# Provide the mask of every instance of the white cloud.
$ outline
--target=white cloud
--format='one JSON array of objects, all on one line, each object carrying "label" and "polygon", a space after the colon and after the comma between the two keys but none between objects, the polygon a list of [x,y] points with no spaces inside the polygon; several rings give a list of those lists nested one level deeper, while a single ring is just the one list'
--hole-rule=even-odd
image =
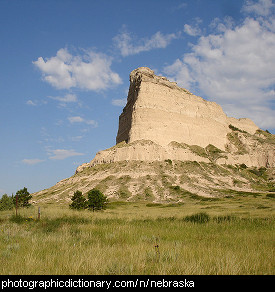
[{"label": "white cloud", "polygon": [[186,24],[184,26],[184,32],[191,36],[196,36],[201,34],[201,31],[199,27],[193,26]]},{"label": "white cloud", "polygon": [[54,150],[48,150],[49,158],[52,160],[63,160],[70,157],[84,155],[83,153],[79,153],[73,150],[60,149],[56,149]]},{"label": "white cloud", "polygon": [[249,13],[254,13],[258,15],[265,16],[272,14],[272,8],[274,13],[275,4],[271,2],[273,1],[271,0],[259,0],[259,2],[255,2],[250,0],[248,0],[245,3],[244,7],[243,5],[243,11]]},{"label": "white cloud", "polygon": [[45,160],[37,159],[24,159],[23,158],[22,163],[30,165],[34,165],[42,162]]},{"label": "white cloud", "polygon": [[72,123],[80,123],[84,122],[84,119],[82,117],[78,116],[72,116],[74,117],[70,117],[67,119],[71,122],[70,123],[74,124]]},{"label": "white cloud", "polygon": [[36,102],[32,101],[33,100],[29,100],[25,103],[28,105],[35,106],[37,105]]},{"label": "white cloud", "polygon": [[117,106],[123,107],[125,106],[127,102],[127,98],[123,98],[121,99],[113,99],[112,101],[112,105]]},{"label": "white cloud", "polygon": [[63,103],[70,103],[77,102],[78,100],[76,95],[74,94],[67,94],[63,97],[58,96],[54,97],[50,96],[48,97],[51,98],[51,99],[59,101]]},{"label": "white cloud", "polygon": [[72,117],[68,117],[68,119],[71,124],[80,123],[84,123],[91,126],[96,127],[98,126],[97,122],[93,120],[88,120],[83,118],[79,116],[70,116]]},{"label": "white cloud", "polygon": [[169,65],[164,68],[164,73],[169,76],[171,76],[171,79],[181,85],[187,88],[191,88],[193,82],[195,81],[191,75],[190,69],[189,69],[188,65],[179,59],[177,59],[173,64]]},{"label": "white cloud", "polygon": [[81,138],[82,140],[84,136],[80,135],[78,136],[74,136],[70,138],[72,141],[77,142],[81,140]]},{"label": "white cloud", "polygon": [[163,34],[160,32],[158,32],[153,35],[149,38],[138,39],[138,40],[130,33],[125,30],[123,27],[123,31],[119,34],[113,38],[114,43],[115,47],[119,49],[121,54],[123,57],[137,54],[141,52],[153,50],[154,49],[165,48],[170,44],[172,40],[178,38],[179,34],[172,33],[170,34]]},{"label": "white cloud", "polygon": [[[228,25],[228,19],[219,24],[216,22],[218,30],[215,34],[210,34],[206,36],[201,36],[196,44],[192,46],[191,52],[184,54],[183,59],[178,59],[172,64],[164,68],[170,79],[175,80],[180,85],[187,88],[192,91],[197,88],[211,100],[215,101],[222,105],[229,115],[237,117],[248,117],[255,121],[260,127],[275,127],[275,110],[270,106],[275,97],[274,91],[275,79],[275,34],[274,19],[270,18],[263,19],[262,17],[254,18],[246,17],[241,25],[237,26],[232,24]],[[259,1],[257,5],[269,2],[267,1]]]},{"label": "white cloud", "polygon": [[186,24],[185,23],[183,31],[187,34],[191,36],[197,36],[202,34],[201,30],[199,26],[202,22],[202,18],[201,20],[199,17],[195,17],[197,18],[194,18],[192,22],[194,23],[192,25]]},{"label": "white cloud", "polygon": [[67,51],[67,49],[60,49],[55,56],[45,60],[41,57],[32,63],[39,68],[43,75],[43,79],[58,89],[69,89],[75,87],[87,90],[93,90],[97,91],[106,89],[118,84],[122,83],[120,76],[111,70],[112,59],[104,54],[96,53],[92,51],[86,51],[81,55],[74,56]]}]

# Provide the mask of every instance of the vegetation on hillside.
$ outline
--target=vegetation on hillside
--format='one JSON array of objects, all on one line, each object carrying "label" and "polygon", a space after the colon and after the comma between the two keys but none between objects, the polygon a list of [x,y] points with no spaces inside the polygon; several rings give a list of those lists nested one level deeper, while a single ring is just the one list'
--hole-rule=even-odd
[{"label": "vegetation on hillside", "polygon": [[94,211],[105,209],[108,201],[106,196],[100,191],[99,190],[94,188],[95,189],[90,190],[87,195],[87,200],[81,192],[77,190],[73,195],[71,199],[72,203],[68,206],[72,209],[80,210],[87,209]]}]

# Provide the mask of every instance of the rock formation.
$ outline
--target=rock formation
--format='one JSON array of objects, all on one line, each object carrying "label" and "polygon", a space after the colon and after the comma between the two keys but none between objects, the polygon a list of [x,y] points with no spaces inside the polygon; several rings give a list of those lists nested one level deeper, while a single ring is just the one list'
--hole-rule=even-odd
[{"label": "rock formation", "polygon": [[275,136],[258,128],[251,120],[230,118],[223,111],[220,105],[197,96],[169,81],[164,77],[157,76],[148,68],[142,67],[130,72],[130,85],[127,102],[119,119],[119,126],[115,146],[97,153],[93,160],[78,167],[75,174],[71,177],[61,181],[51,188],[39,192],[33,195],[35,202],[70,202],[70,198],[77,189],[85,193],[95,187],[101,190],[111,199],[128,200],[146,200],[157,202],[183,201],[188,197],[193,199],[199,196],[213,197],[249,194],[258,194],[258,192],[274,192],[275,172]]},{"label": "rock formation", "polygon": [[127,104],[119,118],[119,127],[116,142],[118,143],[124,141],[128,143],[139,140],[150,140],[162,146],[166,146],[172,141],[205,147],[211,144],[224,151],[227,140],[226,137],[230,130],[228,127],[230,124],[253,135],[258,128],[250,119],[240,119],[228,118],[220,106],[214,102],[207,101],[200,97],[194,95],[185,89],[178,87],[175,82],[170,82],[164,77],[156,76],[153,71],[145,67],[141,67],[131,72],[130,77],[130,86],[128,95]]},{"label": "rock formation", "polygon": [[261,131],[249,118],[237,119],[228,117],[217,103],[208,101],[194,95],[186,89],[178,87],[176,83],[168,81],[165,77],[156,76],[152,70],[146,67],[142,67],[132,71],[130,75],[130,84],[127,102],[119,119],[119,126],[116,140],[117,145],[106,150],[100,151],[90,163],[82,165],[77,169],[77,173],[87,167],[97,164],[136,160],[145,161],[163,161],[167,159],[185,161],[191,161],[214,162],[220,164],[244,164],[248,166],[263,167],[275,165],[275,153],[274,144],[265,143],[265,135],[260,135]]}]

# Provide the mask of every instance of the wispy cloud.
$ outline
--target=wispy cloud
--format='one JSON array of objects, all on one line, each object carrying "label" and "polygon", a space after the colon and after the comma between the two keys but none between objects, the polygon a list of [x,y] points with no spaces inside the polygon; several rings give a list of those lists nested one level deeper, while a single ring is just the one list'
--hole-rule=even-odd
[{"label": "wispy cloud", "polygon": [[137,39],[134,35],[127,31],[125,27],[123,27],[122,32],[115,36],[113,39],[115,47],[118,49],[123,57],[138,54],[145,51],[149,51],[155,49],[166,48],[171,42],[173,40],[178,38],[179,34],[174,33],[168,34],[163,34],[160,32],[156,32],[155,34],[148,38]]},{"label": "wispy cloud", "polygon": [[80,136],[74,136],[70,138],[72,141],[77,142],[81,140],[81,138],[82,140],[84,136],[82,135],[78,135]]},{"label": "wispy cloud", "polygon": [[34,107],[43,105],[47,104],[47,101],[42,99],[38,99],[32,100],[34,99],[28,99],[26,102],[26,103],[28,106],[32,106]]},{"label": "wispy cloud", "polygon": [[254,13],[261,16],[267,16],[272,14],[273,12],[274,14],[275,4],[271,2],[273,1],[271,0],[259,0],[259,2],[255,2],[250,0],[246,0],[245,4],[243,7],[242,11],[246,12],[247,13]]},{"label": "wispy cloud", "polygon": [[188,4],[184,2],[185,3],[181,3],[175,6],[172,6],[171,9],[172,12],[179,10],[184,9],[188,6]]},{"label": "wispy cloud", "polygon": [[[261,127],[274,127],[275,123],[275,111],[272,107],[272,102],[275,98],[275,93],[274,89],[275,81],[275,23],[273,17],[250,17],[248,15],[240,25],[233,24],[232,21],[228,22],[228,18],[219,21],[215,20],[215,24],[217,28],[216,32],[199,38],[196,44],[193,45],[190,53],[184,54],[182,59],[178,59],[168,66],[164,67],[164,72],[168,75],[170,79],[175,81],[180,85],[187,88],[192,91],[197,89],[205,95],[222,105],[228,115],[239,117],[249,117],[253,120]],[[260,15],[271,15],[268,9],[273,9],[268,0],[256,2],[247,1],[245,11],[258,11]]]},{"label": "wispy cloud", "polygon": [[52,97],[54,96],[50,96],[48,97],[54,100],[56,100],[62,103],[73,103],[78,101],[77,96],[74,94],[66,94],[65,96],[61,97],[62,96],[58,96]]},{"label": "wispy cloud", "polygon": [[22,163],[29,165],[34,165],[45,161],[46,160],[36,159],[24,159],[23,158]]},{"label": "wispy cloud", "polygon": [[58,149],[52,150],[48,149],[48,151],[49,159],[54,160],[63,160],[67,158],[76,156],[85,155],[82,153],[76,152],[76,151],[72,149],[70,150],[62,149]]},{"label": "wispy cloud", "polygon": [[184,32],[191,36],[197,36],[201,34],[201,31],[199,27],[192,26],[188,24],[185,24],[184,27]]},{"label": "wispy cloud", "polygon": [[201,31],[202,32],[199,26],[202,22],[202,21],[199,17],[195,17],[197,18],[194,18],[192,25],[188,24],[185,24],[184,27],[183,31],[187,34],[191,36],[196,36],[201,35]]},{"label": "wispy cloud", "polygon": [[25,103],[28,105],[35,106],[38,104],[36,102],[32,100],[29,100]]},{"label": "wispy cloud", "polygon": [[82,54],[74,55],[70,54],[67,49],[62,48],[57,52],[56,56],[44,59],[42,56],[32,63],[40,70],[43,76],[43,80],[47,82],[51,85],[59,89],[64,89],[77,88],[97,91],[106,89],[118,84],[122,83],[120,76],[111,70],[112,59],[107,55],[91,51],[82,51]]},{"label": "wispy cloud", "polygon": [[98,123],[94,120],[89,120],[85,119],[80,116],[70,116],[72,117],[68,117],[68,119],[71,124],[84,123],[93,127],[97,127],[98,125]]}]

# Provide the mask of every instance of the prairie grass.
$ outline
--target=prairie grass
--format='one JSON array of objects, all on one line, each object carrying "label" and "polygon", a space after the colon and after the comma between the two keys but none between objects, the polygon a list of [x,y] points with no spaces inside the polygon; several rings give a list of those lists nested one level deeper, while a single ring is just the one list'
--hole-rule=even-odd
[{"label": "prairie grass", "polygon": [[[117,202],[110,203],[109,207],[106,211],[95,212],[70,210],[67,205],[61,206],[46,205],[41,207],[41,219],[36,219],[37,207],[19,210],[19,216],[15,216],[13,211],[4,211],[0,213],[0,274],[91,274],[95,275],[120,274],[163,274],[251,274],[274,274],[274,213],[269,209],[253,209],[251,204],[259,204],[259,197],[252,197],[250,202],[240,197],[236,207],[236,199],[224,199],[217,201],[202,201],[194,200],[190,203],[165,205],[142,202],[133,203]],[[269,198],[267,202],[271,204],[275,198]],[[245,207],[238,207],[241,203]]]}]

